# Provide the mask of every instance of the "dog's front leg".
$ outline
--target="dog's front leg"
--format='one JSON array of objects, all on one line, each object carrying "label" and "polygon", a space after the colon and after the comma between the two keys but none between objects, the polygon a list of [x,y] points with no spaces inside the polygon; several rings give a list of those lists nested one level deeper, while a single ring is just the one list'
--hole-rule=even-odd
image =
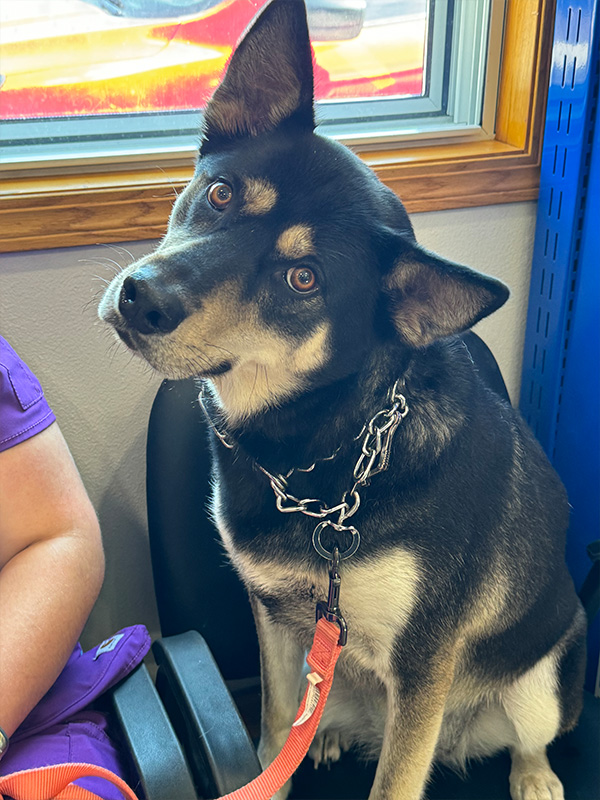
[{"label": "dog's front leg", "polygon": [[396,673],[386,681],[387,693],[387,713],[382,750],[369,800],[421,800],[433,761],[436,744],[439,736],[445,704],[454,673],[454,659],[451,653],[437,654],[432,661],[424,660],[407,671]]},{"label": "dog's front leg", "polygon": [[[263,769],[270,764],[280,751],[290,731],[299,706],[303,664],[305,654],[299,644],[290,637],[288,630],[271,619],[265,607],[254,595],[251,600],[260,646],[262,709],[261,710],[261,736],[258,753]],[[290,790],[288,785],[284,790],[276,795],[277,800],[282,800]]]}]

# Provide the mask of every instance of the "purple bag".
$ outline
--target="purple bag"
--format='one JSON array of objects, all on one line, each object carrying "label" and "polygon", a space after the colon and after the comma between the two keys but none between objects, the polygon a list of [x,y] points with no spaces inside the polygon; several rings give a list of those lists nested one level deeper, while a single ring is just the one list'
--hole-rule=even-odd
[{"label": "purple bag", "polygon": [[[0,775],[6,775],[16,771],[69,762],[83,762],[105,767],[126,780],[131,782],[130,768],[108,735],[106,715],[87,706],[130,673],[143,659],[150,647],[150,637],[144,625],[136,625],[122,630],[96,647],[84,653],[78,644],[58,679],[17,730],[11,738],[9,750],[0,762]],[[124,800],[118,789],[100,778],[85,778],[76,782],[106,800]]]}]

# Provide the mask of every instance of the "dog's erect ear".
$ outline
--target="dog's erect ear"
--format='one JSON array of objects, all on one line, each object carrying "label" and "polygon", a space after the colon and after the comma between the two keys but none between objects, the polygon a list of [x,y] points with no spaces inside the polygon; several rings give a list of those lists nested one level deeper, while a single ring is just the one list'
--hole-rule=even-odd
[{"label": "dog's erect ear", "polygon": [[273,129],[283,122],[292,118],[300,125],[312,130],[314,126],[312,53],[310,44],[304,0],[272,0],[249,29],[233,54],[223,81],[216,90],[205,111],[203,126],[204,141],[200,149],[204,153],[238,137],[255,136]]},{"label": "dog's erect ear", "polygon": [[401,237],[395,237],[397,246],[394,266],[384,279],[384,286],[390,300],[392,317],[395,328],[406,343],[415,348],[423,347],[438,339],[464,331],[502,306],[509,296],[508,288],[500,281],[459,264],[448,261]]}]

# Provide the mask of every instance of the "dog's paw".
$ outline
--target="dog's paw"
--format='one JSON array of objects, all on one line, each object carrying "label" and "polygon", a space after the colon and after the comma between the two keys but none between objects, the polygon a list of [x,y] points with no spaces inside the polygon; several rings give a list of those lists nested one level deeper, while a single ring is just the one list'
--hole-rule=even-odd
[{"label": "dog's paw", "polygon": [[329,730],[322,733],[318,732],[310,747],[308,755],[313,759],[315,770],[322,764],[328,765],[340,759],[342,752],[348,749],[348,746],[340,732],[335,730]]},{"label": "dog's paw", "polygon": [[524,763],[513,769],[510,776],[510,791],[512,800],[564,800],[564,791],[561,783],[549,766],[537,764],[528,765]]}]

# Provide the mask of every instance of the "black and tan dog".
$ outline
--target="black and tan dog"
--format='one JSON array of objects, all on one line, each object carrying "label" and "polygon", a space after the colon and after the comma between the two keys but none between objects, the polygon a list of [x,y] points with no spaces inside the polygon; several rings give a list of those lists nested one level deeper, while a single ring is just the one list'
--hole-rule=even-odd
[{"label": "black and tan dog", "polygon": [[[312,58],[301,0],[273,0],[243,39],[205,113],[202,145],[194,178],[176,202],[166,236],[155,252],[126,268],[109,286],[99,311],[126,344],[165,376],[204,378],[210,414],[228,448],[214,437],[215,483],[213,510],[224,544],[250,593],[260,641],[263,689],[261,760],[266,766],[281,748],[299,704],[304,654],[313,636],[315,601],[326,597],[329,566],[312,545],[316,520],[303,513],[281,513],[263,468],[279,478],[279,505],[289,507],[294,498],[317,498],[330,509],[345,499],[349,509],[363,425],[389,406],[390,387],[405,396],[409,411],[395,432],[387,468],[356,488],[362,503],[348,522],[361,531],[357,554],[341,564],[341,607],[350,631],[312,754],[317,762],[338,758],[342,749],[355,746],[380,759],[371,798],[420,799],[435,759],[454,765],[509,747],[512,757],[511,790],[514,800],[557,800],[564,795],[544,753],[549,742],[576,723],[581,705],[585,619],[563,559],[568,510],[563,488],[526,426],[509,405],[484,386],[458,334],[501,306],[509,294],[502,283],[419,248],[403,206],[347,148],[314,133]],[[347,548],[348,534],[329,527],[322,546]]]}]

